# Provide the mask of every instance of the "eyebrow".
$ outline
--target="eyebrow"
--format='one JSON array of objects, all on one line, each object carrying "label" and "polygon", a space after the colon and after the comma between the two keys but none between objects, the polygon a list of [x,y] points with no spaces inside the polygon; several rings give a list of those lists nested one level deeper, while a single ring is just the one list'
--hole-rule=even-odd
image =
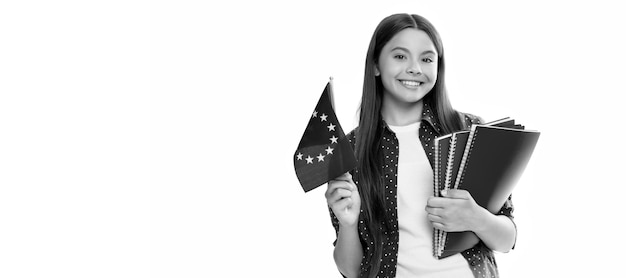
[{"label": "eyebrow", "polygon": [[[391,51],[400,50],[410,53],[410,52],[407,48],[399,46],[397,46],[393,48],[392,47]],[[432,50],[427,50],[423,52],[419,55],[427,54],[431,54],[436,55],[436,52]]]}]

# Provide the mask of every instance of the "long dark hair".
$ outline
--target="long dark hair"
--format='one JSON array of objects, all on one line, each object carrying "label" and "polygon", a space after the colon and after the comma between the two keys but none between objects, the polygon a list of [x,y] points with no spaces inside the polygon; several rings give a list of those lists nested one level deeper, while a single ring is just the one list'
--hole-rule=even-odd
[{"label": "long dark hair", "polygon": [[462,129],[462,122],[458,112],[453,109],[449,101],[445,86],[445,76],[444,51],[440,36],[432,24],[423,17],[413,14],[394,14],[383,19],[377,27],[371,39],[366,58],[363,91],[359,115],[359,130],[356,135],[356,155],[358,160],[357,171],[360,175],[359,190],[361,195],[364,217],[374,242],[371,262],[370,277],[375,277],[380,267],[380,260],[382,256],[381,240],[382,234],[379,232],[384,225],[387,230],[391,230],[390,220],[386,217],[385,195],[384,184],[382,178],[382,161],[380,156],[382,131],[382,120],[381,111],[383,95],[383,87],[381,79],[375,76],[375,70],[381,50],[397,33],[407,28],[414,28],[424,31],[430,38],[434,44],[438,53],[438,70],[436,83],[430,92],[423,99],[423,103],[430,106],[434,111],[443,133],[445,134]]}]

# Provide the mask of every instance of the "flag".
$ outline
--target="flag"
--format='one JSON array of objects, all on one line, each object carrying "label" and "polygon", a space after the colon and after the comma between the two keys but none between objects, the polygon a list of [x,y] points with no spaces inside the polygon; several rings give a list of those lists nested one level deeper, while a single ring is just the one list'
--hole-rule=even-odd
[{"label": "flag", "polygon": [[356,158],[348,140],[345,135],[335,115],[332,103],[332,83],[328,82],[311,116],[305,131],[294,155],[294,165],[296,174],[303,189],[307,192],[355,168],[356,166]]}]

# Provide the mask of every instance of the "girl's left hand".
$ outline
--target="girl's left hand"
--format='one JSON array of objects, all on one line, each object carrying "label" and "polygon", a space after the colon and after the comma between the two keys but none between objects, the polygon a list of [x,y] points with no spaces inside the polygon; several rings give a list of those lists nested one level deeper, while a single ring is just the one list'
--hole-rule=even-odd
[{"label": "girl's left hand", "polygon": [[426,210],[428,213],[428,218],[435,228],[448,232],[475,231],[479,228],[486,214],[490,212],[478,205],[468,191],[464,190],[454,190],[454,189],[441,192],[444,197],[430,197],[427,202]]}]

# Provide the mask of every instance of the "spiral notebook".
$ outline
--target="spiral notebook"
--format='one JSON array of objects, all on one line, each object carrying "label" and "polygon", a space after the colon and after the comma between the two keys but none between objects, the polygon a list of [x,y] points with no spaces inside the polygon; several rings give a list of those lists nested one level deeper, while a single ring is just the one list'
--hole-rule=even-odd
[{"label": "spiral notebook", "polygon": [[[446,135],[435,139],[435,175],[434,196],[441,197],[440,190],[455,189],[463,189],[469,191],[477,204],[496,214],[508,198],[524,170],[531,157],[541,132],[530,130],[525,130],[525,126],[517,124],[511,118],[504,118],[493,122],[479,125],[473,125],[469,131],[461,131]],[[433,234],[434,248],[433,253],[438,258],[444,258],[472,247],[480,241],[473,232],[445,232],[434,228]]]}]

